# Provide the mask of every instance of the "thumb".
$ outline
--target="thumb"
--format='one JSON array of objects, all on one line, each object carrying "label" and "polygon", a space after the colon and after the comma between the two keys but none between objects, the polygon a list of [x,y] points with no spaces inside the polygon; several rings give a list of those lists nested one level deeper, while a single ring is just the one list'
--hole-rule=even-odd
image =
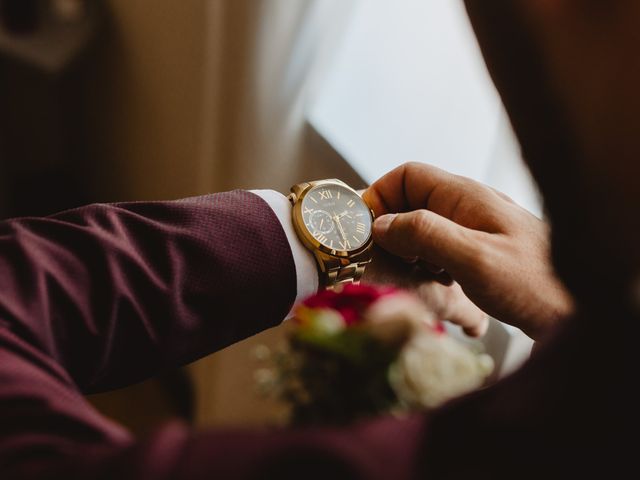
[{"label": "thumb", "polygon": [[384,215],[376,219],[373,228],[373,236],[376,243],[389,252],[397,256],[406,257],[418,257],[441,267],[453,275],[472,260],[472,252],[477,244],[477,239],[473,238],[474,231],[459,225],[448,219],[428,210],[416,210],[407,213]]}]

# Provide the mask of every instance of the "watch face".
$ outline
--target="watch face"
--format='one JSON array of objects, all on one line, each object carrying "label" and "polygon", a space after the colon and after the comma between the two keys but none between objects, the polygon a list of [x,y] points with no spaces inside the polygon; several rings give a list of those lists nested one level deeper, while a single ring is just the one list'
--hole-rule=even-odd
[{"label": "watch face", "polygon": [[332,184],[324,184],[313,187],[306,195],[301,205],[304,224],[313,237],[325,247],[335,250],[348,251],[355,250],[363,246],[370,238],[372,222],[371,212],[361,197],[351,190],[340,185]]}]

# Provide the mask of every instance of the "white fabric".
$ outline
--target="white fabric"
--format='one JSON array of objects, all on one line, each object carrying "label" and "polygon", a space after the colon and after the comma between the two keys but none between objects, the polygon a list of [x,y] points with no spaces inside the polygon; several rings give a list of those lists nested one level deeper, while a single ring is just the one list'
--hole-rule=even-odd
[{"label": "white fabric", "polygon": [[[204,120],[201,147],[202,177],[201,192],[239,189],[264,188],[282,191],[309,175],[310,155],[300,149],[319,149],[315,144],[307,145],[309,133],[307,126],[306,111],[327,70],[327,65],[339,45],[354,6],[359,0],[212,0],[204,2],[210,7],[205,21],[208,40],[203,56],[205,76],[201,82],[204,88],[204,103],[201,108]],[[313,178],[327,178],[335,175],[330,168],[320,165],[313,170]]]},{"label": "white fabric", "polygon": [[[262,198],[270,207],[278,218],[287,237],[294,260],[296,270],[297,282],[297,293],[294,307],[307,297],[317,292],[319,287],[318,268],[313,254],[302,244],[297,235],[294,228],[292,218],[292,206],[288,199],[280,193],[272,190],[251,190],[252,193]],[[292,317],[293,307],[286,318]]]}]

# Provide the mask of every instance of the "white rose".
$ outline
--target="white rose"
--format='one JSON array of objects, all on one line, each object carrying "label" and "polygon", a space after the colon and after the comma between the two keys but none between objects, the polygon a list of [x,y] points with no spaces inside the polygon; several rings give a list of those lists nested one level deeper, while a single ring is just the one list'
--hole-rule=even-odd
[{"label": "white rose", "polygon": [[432,408],[440,405],[450,399],[471,391],[481,386],[486,378],[493,369],[492,359],[486,355],[478,355],[450,337],[425,332],[416,335],[408,341],[390,370],[390,383],[402,403],[408,406]]}]

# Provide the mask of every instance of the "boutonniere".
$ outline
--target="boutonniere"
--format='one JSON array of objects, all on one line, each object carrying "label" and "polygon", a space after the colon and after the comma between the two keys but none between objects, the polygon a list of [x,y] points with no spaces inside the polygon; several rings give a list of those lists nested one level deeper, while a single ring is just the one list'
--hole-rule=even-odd
[{"label": "boutonniere", "polygon": [[290,422],[298,425],[321,424],[345,424],[364,418],[382,414],[403,414],[436,407],[450,399],[480,387],[493,369],[492,359],[487,355],[476,351],[448,335],[442,323],[433,316],[419,299],[409,292],[386,287],[362,285],[347,285],[340,291],[323,291],[305,300],[295,311],[294,323],[284,346],[276,351],[260,355],[268,364],[255,373],[261,391],[282,401],[290,407]]}]

